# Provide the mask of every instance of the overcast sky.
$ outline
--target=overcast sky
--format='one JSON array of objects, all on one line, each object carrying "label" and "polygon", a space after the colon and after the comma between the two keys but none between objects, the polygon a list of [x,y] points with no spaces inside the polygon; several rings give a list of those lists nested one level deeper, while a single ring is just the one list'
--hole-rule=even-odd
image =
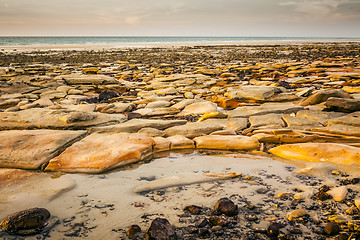
[{"label": "overcast sky", "polygon": [[80,36],[112,36],[261,36],[320,37],[360,37],[360,0],[40,0],[0,0],[0,36],[45,36],[71,35]]}]

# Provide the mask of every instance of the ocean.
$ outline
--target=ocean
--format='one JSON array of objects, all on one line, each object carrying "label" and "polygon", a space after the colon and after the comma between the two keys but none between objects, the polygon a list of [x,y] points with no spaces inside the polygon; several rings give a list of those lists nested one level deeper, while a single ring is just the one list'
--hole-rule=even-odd
[{"label": "ocean", "polygon": [[84,37],[64,36],[56,37],[0,37],[0,47],[27,46],[43,46],[86,45],[119,45],[140,44],[173,43],[220,43],[243,42],[255,42],[278,41],[291,41],[336,40],[348,40],[351,38],[330,38],[308,37],[100,37],[90,36]]}]

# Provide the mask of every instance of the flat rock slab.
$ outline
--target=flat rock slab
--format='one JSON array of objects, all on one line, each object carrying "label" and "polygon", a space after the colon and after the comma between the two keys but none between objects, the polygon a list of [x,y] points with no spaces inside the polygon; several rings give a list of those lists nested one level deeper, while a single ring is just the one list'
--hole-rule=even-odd
[{"label": "flat rock slab", "polygon": [[360,100],[354,99],[347,99],[330,97],[325,103],[325,105],[329,110],[343,112],[351,112],[360,111]]},{"label": "flat rock slab", "polygon": [[305,118],[292,116],[288,114],[284,114],[283,113],[282,118],[288,127],[308,126],[321,127],[323,126],[319,123],[319,122]]},{"label": "flat rock slab", "polygon": [[346,145],[342,144],[330,143],[303,143],[299,144],[291,144],[283,145],[270,149],[269,152],[273,154],[281,157],[287,159],[294,159],[311,162],[329,162],[337,164],[346,165],[351,165],[355,164],[360,165],[360,148]]},{"label": "flat rock slab", "polygon": [[45,170],[48,171],[76,172],[91,173],[99,173],[122,166],[142,160],[151,155],[154,142],[152,138],[142,135],[137,134],[121,133],[108,134],[106,133],[95,133],[90,135],[68,148],[61,154],[51,160]]},{"label": "flat rock slab", "polygon": [[342,117],[332,119],[328,121],[327,126],[336,125],[334,124],[346,125],[350,125],[360,127],[360,111],[359,111],[357,112],[356,112],[346,115]]},{"label": "flat rock slab", "polygon": [[321,129],[316,128],[312,128],[311,131],[316,131],[329,133],[334,134],[344,135],[351,136],[355,136],[360,137],[360,126],[343,125],[339,124],[335,124],[333,125],[327,126],[324,128],[319,128]]},{"label": "flat rock slab", "polygon": [[67,84],[72,85],[93,85],[112,84],[119,84],[118,80],[112,77],[104,75],[95,75],[75,74],[71,74],[69,75],[62,75],[55,78],[57,80],[64,80]]},{"label": "flat rock slab", "polygon": [[188,122],[185,120],[167,120],[145,119],[133,119],[126,122],[109,126],[99,127],[95,127],[90,129],[91,132],[125,132],[134,133],[138,131],[143,128],[153,128],[161,130],[175,126],[182,125],[186,124]]},{"label": "flat rock slab", "polygon": [[249,117],[249,121],[251,125],[251,127],[256,128],[256,127],[269,126],[274,127],[272,126],[283,127],[285,126],[285,124],[282,119],[280,114],[267,114],[265,115],[258,115]]},{"label": "flat rock slab", "polygon": [[170,128],[165,129],[166,136],[182,135],[188,138],[192,138],[200,136],[209,134],[215,131],[222,130],[224,125],[211,123],[204,121],[205,122],[200,122],[188,123],[184,125],[179,126],[175,126]]},{"label": "flat rock slab", "polygon": [[322,90],[318,91],[312,95],[302,101],[301,101],[300,105],[303,106],[313,105],[318,104],[322,102],[325,102],[328,98],[332,97],[341,98],[350,98],[350,95],[342,90],[334,89],[324,89],[326,90]]},{"label": "flat rock slab", "polygon": [[296,105],[292,103],[265,103],[259,106],[249,106],[239,107],[235,109],[228,112],[228,116],[234,118],[242,118],[249,117],[255,115],[263,115],[273,113],[281,114],[286,113],[295,113],[299,111],[304,109],[303,107]]},{"label": "flat rock slab", "polygon": [[347,113],[333,112],[318,111],[312,110],[302,110],[296,113],[296,117],[299,117],[304,118],[318,122],[324,125],[328,122],[328,120],[344,116]]},{"label": "flat rock slab", "polygon": [[218,112],[217,105],[214,103],[207,101],[202,101],[204,100],[197,102],[191,104],[187,106],[177,115],[181,116],[198,115],[202,115],[208,112]]},{"label": "flat rock slab", "polygon": [[4,189],[4,188],[24,182],[26,180],[39,175],[41,173],[36,172],[23,170],[19,169],[10,169],[2,168],[4,169],[0,169],[0,189]]},{"label": "flat rock slab", "polygon": [[240,90],[235,90],[237,98],[242,99],[249,99],[261,101],[265,100],[273,96],[274,96],[275,93],[280,92],[282,91],[276,87],[266,86],[242,86],[238,89]]},{"label": "flat rock slab", "polygon": [[210,119],[212,118],[204,120],[206,121],[203,122],[206,123],[210,125],[219,125],[223,126],[223,128],[228,130],[232,130],[236,132],[242,130],[246,128],[248,124],[248,119],[246,118],[236,118],[218,119]]},{"label": "flat rock slab", "polygon": [[68,131],[46,130],[15,130],[11,131],[0,131],[0,167],[8,168],[33,169],[39,169],[41,166],[46,164],[51,159],[59,154],[73,143],[86,135],[86,131]]},{"label": "flat rock slab", "polygon": [[16,112],[0,112],[0,130],[23,129],[37,129],[41,128],[50,129],[84,129],[89,127],[113,124],[123,122],[127,119],[123,114],[108,114],[85,112],[66,110],[62,109],[58,110],[54,110],[42,108],[34,108]]},{"label": "flat rock slab", "polygon": [[259,147],[259,143],[257,139],[251,137],[235,135],[212,135],[210,136],[203,136],[195,138],[194,140],[196,144],[196,148],[209,149],[234,150],[248,150],[255,149]]}]

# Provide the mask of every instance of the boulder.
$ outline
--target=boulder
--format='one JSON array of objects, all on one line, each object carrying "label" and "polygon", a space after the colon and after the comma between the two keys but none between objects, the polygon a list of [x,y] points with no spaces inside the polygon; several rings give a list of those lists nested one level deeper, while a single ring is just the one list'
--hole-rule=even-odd
[{"label": "boulder", "polygon": [[196,148],[210,149],[233,150],[248,150],[255,149],[259,147],[259,143],[257,139],[251,137],[235,135],[210,135],[208,136],[203,136],[195,138],[194,140],[196,144]]},{"label": "boulder", "polygon": [[152,149],[154,142],[152,138],[142,135],[137,134],[119,133],[110,134],[102,133],[95,133],[88,136],[80,141],[75,143],[61,154],[51,160],[45,170],[50,171],[76,172],[93,173],[99,173],[122,166],[140,161],[148,157],[152,154]]},{"label": "boulder", "polygon": [[293,159],[311,162],[329,162],[342,165],[351,165],[355,164],[360,165],[360,148],[346,145],[342,144],[332,143],[300,143],[298,144],[289,144],[283,145],[270,149],[269,152],[273,154],[281,157],[287,159]]},{"label": "boulder", "polygon": [[10,131],[0,131],[0,167],[5,167],[27,169],[38,169],[49,162],[48,161],[59,154],[74,142],[79,140],[86,135],[86,131],[71,131],[49,130],[14,130]]},{"label": "boulder", "polygon": [[6,217],[0,224],[1,228],[10,234],[23,235],[32,235],[38,233],[40,233],[45,226],[47,221],[50,217],[50,213],[47,209],[41,208],[33,208],[29,209],[15,213]]}]

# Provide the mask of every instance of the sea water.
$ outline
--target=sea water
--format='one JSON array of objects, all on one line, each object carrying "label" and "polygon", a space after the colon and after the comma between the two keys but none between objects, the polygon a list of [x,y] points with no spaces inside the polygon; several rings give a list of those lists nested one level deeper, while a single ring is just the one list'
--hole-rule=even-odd
[{"label": "sea water", "polygon": [[87,36],[48,36],[44,37],[34,36],[27,36],[23,37],[17,36],[15,37],[0,37],[0,46],[6,47],[19,46],[42,46],[85,45],[109,45],[136,44],[177,43],[220,43],[243,42],[255,42],[278,41],[305,41],[328,40],[351,40],[349,39],[336,38],[302,37],[121,37]]}]

